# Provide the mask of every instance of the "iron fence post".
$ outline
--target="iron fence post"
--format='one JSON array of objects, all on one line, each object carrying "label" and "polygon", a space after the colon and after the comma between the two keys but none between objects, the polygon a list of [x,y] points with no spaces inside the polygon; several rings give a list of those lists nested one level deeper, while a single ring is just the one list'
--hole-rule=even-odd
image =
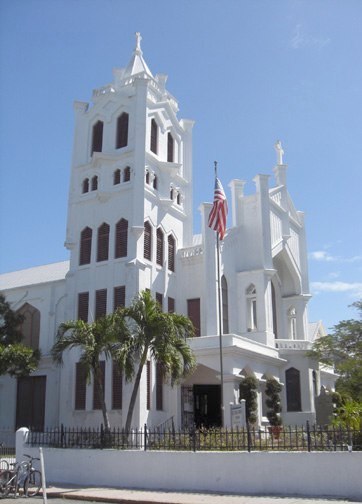
[{"label": "iron fence post", "polygon": [[306,422],[307,436],[307,440],[308,452],[311,452],[311,443],[310,426],[309,421]]},{"label": "iron fence post", "polygon": [[247,449],[250,454],[251,451],[251,435],[249,422],[247,420],[246,424],[247,432]]},{"label": "iron fence post", "polygon": [[144,424],[144,451],[147,451],[147,424]]}]

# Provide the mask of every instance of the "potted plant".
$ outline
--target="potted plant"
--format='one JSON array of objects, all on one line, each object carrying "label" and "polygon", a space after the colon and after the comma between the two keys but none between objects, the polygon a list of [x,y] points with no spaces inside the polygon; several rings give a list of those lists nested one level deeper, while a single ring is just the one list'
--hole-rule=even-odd
[{"label": "potted plant", "polygon": [[270,424],[269,431],[277,440],[280,436],[280,433],[282,429],[282,420],[280,414],[282,410],[280,397],[280,393],[282,389],[281,384],[274,378],[270,378],[272,379],[267,379],[265,393],[267,397],[266,402],[267,410],[266,415]]}]

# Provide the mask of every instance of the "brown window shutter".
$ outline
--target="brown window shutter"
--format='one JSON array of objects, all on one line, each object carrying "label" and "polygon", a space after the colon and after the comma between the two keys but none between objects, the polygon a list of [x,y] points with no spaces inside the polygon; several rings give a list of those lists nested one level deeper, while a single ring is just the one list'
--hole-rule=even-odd
[{"label": "brown window shutter", "polygon": [[113,361],[112,374],[112,409],[122,409],[122,395],[123,379],[123,375],[122,370],[117,363]]},{"label": "brown window shutter", "polygon": [[107,311],[107,289],[100,289],[102,290],[97,290],[95,293],[95,319],[97,319],[106,315]]},{"label": "brown window shutter", "polygon": [[94,124],[92,134],[92,142],[91,155],[95,152],[102,152],[103,134],[103,122],[101,121],[96,121],[98,122]]},{"label": "brown window shutter", "polygon": [[147,410],[150,410],[151,408],[151,362],[148,360],[147,359],[146,366],[146,375],[147,387],[146,402],[146,406]]},{"label": "brown window shutter", "polygon": [[163,297],[162,293],[160,293],[156,292],[156,297],[155,295],[157,303],[160,305],[160,308],[162,311],[163,307]]},{"label": "brown window shutter", "polygon": [[84,364],[80,362],[76,362],[76,369],[75,392],[75,410],[85,410],[86,404],[86,370]]},{"label": "brown window shutter", "polygon": [[195,330],[195,336],[199,337],[201,335],[200,326],[200,300],[201,299],[197,298],[195,299],[191,299],[187,300],[187,304],[188,316],[192,322],[194,326]]},{"label": "brown window shutter", "polygon": [[156,365],[156,410],[163,410],[163,377],[164,379],[162,366],[158,363]]},{"label": "brown window shutter", "polygon": [[126,168],[125,166],[123,177],[123,182],[127,182],[130,181],[130,168],[128,165]]},{"label": "brown window shutter", "polygon": [[173,162],[174,160],[174,140],[171,134],[172,133],[168,133],[167,146],[167,161],[169,162]]},{"label": "brown window shutter", "polygon": [[168,312],[170,313],[174,313],[175,311],[175,299],[171,297],[168,297]]},{"label": "brown window shutter", "polygon": [[86,228],[82,230],[80,240],[80,254],[79,265],[82,265],[89,264],[91,260],[91,256],[92,236],[92,229],[88,227],[86,227]]},{"label": "brown window shutter", "polygon": [[108,224],[104,223],[98,228],[97,252],[97,262],[108,260],[109,238],[109,232],[110,228]]},{"label": "brown window shutter", "polygon": [[120,307],[124,307],[125,305],[125,286],[117,286],[119,287],[114,287],[114,296],[113,311]]},{"label": "brown window shutter", "polygon": [[117,124],[117,128],[116,149],[121,148],[127,146],[128,142],[128,134],[129,116],[127,113],[123,113],[118,117]]},{"label": "brown window shutter", "polygon": [[89,179],[87,178],[83,180],[82,187],[82,193],[88,193],[89,191]]},{"label": "brown window shutter", "polygon": [[128,221],[122,218],[116,225],[115,248],[115,258],[127,257],[128,250],[127,252],[128,243]]},{"label": "brown window shutter", "polygon": [[89,297],[89,292],[78,293],[78,320],[83,320],[84,322],[88,322],[88,317]]},{"label": "brown window shutter", "polygon": [[157,154],[158,148],[157,150],[158,138],[158,127],[156,122],[155,119],[152,119],[151,122],[151,134],[150,145],[150,149],[153,153]]},{"label": "brown window shutter", "polygon": [[298,412],[302,411],[301,398],[300,371],[292,367],[285,371],[285,377],[286,394],[287,404],[287,412]]},{"label": "brown window shutter", "polygon": [[144,227],[144,258],[150,260],[151,260],[152,240],[152,228],[149,222],[145,222]]},{"label": "brown window shutter", "polygon": [[[102,401],[95,383],[95,378],[93,375],[93,410],[97,410],[101,409],[101,403]],[[100,361],[100,365],[101,377],[103,394],[105,394],[105,361]]]},{"label": "brown window shutter", "polygon": [[168,268],[169,270],[174,272],[175,270],[175,240],[173,236],[169,234],[168,239]]},{"label": "brown window shutter", "polygon": [[161,266],[163,265],[164,249],[164,235],[161,229],[159,228],[158,227],[156,234],[157,245],[156,248],[156,263]]},{"label": "brown window shutter", "polygon": [[120,184],[121,180],[121,173],[120,169],[116,169],[113,174],[113,184],[115,185]]}]

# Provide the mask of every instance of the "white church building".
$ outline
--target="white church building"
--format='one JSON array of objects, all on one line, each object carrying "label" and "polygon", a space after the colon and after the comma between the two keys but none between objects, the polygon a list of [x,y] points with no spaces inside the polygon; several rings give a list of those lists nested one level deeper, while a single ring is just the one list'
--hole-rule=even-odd
[{"label": "white church building", "polygon": [[[139,291],[149,288],[164,309],[190,315],[197,333],[189,342],[197,357],[197,370],[184,383],[173,388],[163,382],[152,359],[145,366],[132,425],[156,427],[172,417],[177,428],[188,427],[192,424],[221,425],[220,404],[221,398],[216,269],[215,234],[207,225],[212,203],[201,204],[202,224],[201,234],[193,235],[192,176],[192,120],[177,118],[178,102],[166,89],[166,75],[152,74],[143,57],[138,33],[135,48],[128,66],[114,70],[114,82],[93,91],[92,103],[74,102],[75,126],[65,245],[71,260],[0,275],[0,288],[13,308],[24,314],[23,333],[27,344],[41,349],[42,356],[38,371],[26,378],[0,377],[0,428],[68,426],[98,426],[102,421],[100,406],[92,384],[86,383],[76,349],[68,353],[63,368],[55,367],[49,354],[60,322],[79,318],[90,321],[123,305],[129,305]],[[277,157],[272,184],[269,175],[255,175],[255,194],[243,195],[244,180],[231,180],[229,207],[232,221],[221,246],[221,283],[223,314],[223,392],[226,426],[231,426],[231,406],[239,403],[239,384],[249,374],[258,380],[258,416],[260,425],[267,422],[265,414],[265,382],[273,376],[282,384],[283,424],[302,424],[315,421],[315,399],[321,387],[333,388],[335,376],[306,355],[314,339],[324,333],[322,324],[308,322],[307,305],[310,298],[304,218],[302,212],[296,210],[287,189],[287,167],[283,162],[283,149],[279,141],[275,146]],[[111,361],[104,360],[104,381],[106,401],[112,427],[124,427],[132,385],[126,382]]]}]

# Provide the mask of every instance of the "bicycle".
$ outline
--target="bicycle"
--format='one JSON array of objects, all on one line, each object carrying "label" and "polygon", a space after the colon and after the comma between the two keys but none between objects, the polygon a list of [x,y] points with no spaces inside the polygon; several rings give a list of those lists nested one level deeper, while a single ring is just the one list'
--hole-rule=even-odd
[{"label": "bicycle", "polygon": [[0,497],[6,497],[11,491],[15,496],[22,487],[24,496],[31,497],[37,495],[42,485],[42,481],[41,472],[33,467],[33,461],[39,459],[26,454],[23,455],[30,460],[12,464],[13,468],[12,470],[5,470],[0,473]]}]

